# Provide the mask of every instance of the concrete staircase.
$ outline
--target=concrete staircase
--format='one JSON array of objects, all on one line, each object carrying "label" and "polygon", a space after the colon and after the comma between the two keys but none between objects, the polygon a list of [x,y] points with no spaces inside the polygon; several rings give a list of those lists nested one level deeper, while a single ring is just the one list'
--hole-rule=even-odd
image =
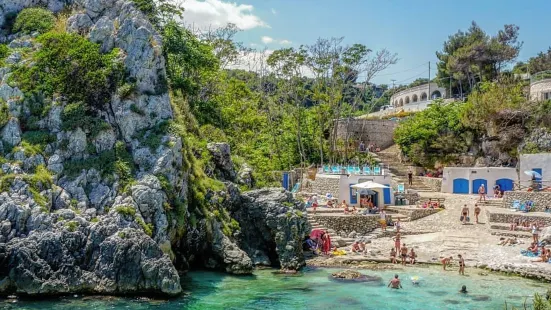
[{"label": "concrete staircase", "polygon": [[399,155],[400,151],[397,145],[394,145],[382,151],[375,154],[380,162],[386,166],[388,166],[391,174],[393,175],[393,180],[399,183],[405,184],[405,189],[411,189],[415,190],[419,192],[432,192],[431,188],[425,185],[423,181],[418,178],[414,176],[412,182],[412,186],[408,185],[408,173],[409,169],[407,164],[401,163],[399,159]]}]

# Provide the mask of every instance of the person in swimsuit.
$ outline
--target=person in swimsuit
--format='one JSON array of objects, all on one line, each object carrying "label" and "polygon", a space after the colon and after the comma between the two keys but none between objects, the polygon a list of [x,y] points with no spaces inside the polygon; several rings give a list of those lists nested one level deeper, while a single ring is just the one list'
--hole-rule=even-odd
[{"label": "person in swimsuit", "polygon": [[401,264],[405,266],[407,261],[408,253],[408,248],[407,248],[405,243],[404,243],[400,250],[401,252]]},{"label": "person in swimsuit", "polygon": [[400,251],[400,245],[401,247],[400,240],[400,233],[397,233],[395,237],[393,238],[395,242],[395,248],[397,253],[401,252]]},{"label": "person in swimsuit", "polygon": [[464,275],[464,270],[465,266],[464,259],[462,256],[463,255],[458,254],[459,260],[459,273],[460,275]]},{"label": "person in swimsuit", "polygon": [[469,293],[468,292],[466,286],[467,285],[463,285],[460,291],[458,292],[465,294]]},{"label": "person in swimsuit", "polygon": [[475,204],[474,212],[475,216],[475,220],[476,224],[480,223],[478,221],[478,217],[481,211],[481,209],[479,205],[477,204]]},{"label": "person in swimsuit", "polygon": [[397,233],[399,233],[401,228],[401,226],[400,219],[398,218],[395,224],[395,228]]},{"label": "person in swimsuit", "polygon": [[449,258],[445,258],[441,260],[441,261],[443,265],[443,269],[444,271],[446,270],[446,266],[450,264],[452,259],[451,255]]},{"label": "person in swimsuit", "polygon": [[386,231],[386,213],[383,208],[380,212],[380,218],[379,223],[380,221],[381,228],[383,232]]},{"label": "person in swimsuit", "polygon": [[479,197],[479,201],[483,201],[482,200],[486,201],[485,196],[486,196],[486,192],[484,184],[481,184],[478,190]]},{"label": "person in swimsuit", "polygon": [[417,255],[414,251],[413,247],[412,247],[409,255],[410,259],[410,264],[415,264]]},{"label": "person in swimsuit", "polygon": [[537,223],[533,223],[532,225],[531,232],[532,230],[533,241],[537,244],[539,241],[539,228]]},{"label": "person in swimsuit", "polygon": [[466,204],[465,204],[463,208],[462,209],[462,223],[465,224],[466,224],[467,220],[468,215],[469,217],[469,209]]},{"label": "person in swimsuit", "polygon": [[390,257],[391,263],[395,264],[397,263],[396,258],[396,252],[395,248],[391,248],[390,255]]},{"label": "person in swimsuit", "polygon": [[396,273],[394,277],[387,286],[388,287],[392,287],[394,289],[398,289],[402,288],[400,281],[398,278],[399,277]]}]

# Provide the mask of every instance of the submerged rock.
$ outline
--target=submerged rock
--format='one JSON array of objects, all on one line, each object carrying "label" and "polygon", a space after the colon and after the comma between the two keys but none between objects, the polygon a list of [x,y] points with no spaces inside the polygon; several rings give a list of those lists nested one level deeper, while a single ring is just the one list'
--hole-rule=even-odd
[{"label": "submerged rock", "polygon": [[346,270],[342,271],[336,272],[330,275],[330,278],[335,280],[349,282],[347,281],[356,282],[382,282],[382,278],[377,276],[373,276],[365,275],[357,271],[351,270]]}]

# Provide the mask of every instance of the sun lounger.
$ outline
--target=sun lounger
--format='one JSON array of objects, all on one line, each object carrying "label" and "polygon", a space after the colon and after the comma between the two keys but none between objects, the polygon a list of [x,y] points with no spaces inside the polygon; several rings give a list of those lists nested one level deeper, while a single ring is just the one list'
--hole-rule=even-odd
[{"label": "sun lounger", "polygon": [[300,184],[302,183],[298,182],[294,185],[294,186],[291,191],[291,193],[297,193],[300,187]]},{"label": "sun lounger", "polygon": [[364,166],[363,169],[363,173],[367,175],[371,175],[371,168],[368,166]]},{"label": "sun lounger", "polygon": [[520,208],[521,204],[519,200],[514,200],[511,206],[511,209],[515,209],[518,210]]},{"label": "sun lounger", "polygon": [[323,165],[323,172],[326,173],[330,173],[330,169],[329,166],[325,165],[324,167]]},{"label": "sun lounger", "polygon": [[381,167],[377,166],[375,166],[373,170],[375,176],[376,175],[377,175],[381,174]]},{"label": "sun lounger", "polygon": [[360,167],[356,166],[355,168],[354,166],[354,173],[357,174],[361,174],[361,170]]},{"label": "sun lounger", "polygon": [[338,166],[333,166],[332,169],[332,173],[336,174],[340,173],[340,167]]},{"label": "sun lounger", "polygon": [[398,184],[398,193],[404,193],[405,191],[405,185],[403,183],[399,183],[401,184]]}]

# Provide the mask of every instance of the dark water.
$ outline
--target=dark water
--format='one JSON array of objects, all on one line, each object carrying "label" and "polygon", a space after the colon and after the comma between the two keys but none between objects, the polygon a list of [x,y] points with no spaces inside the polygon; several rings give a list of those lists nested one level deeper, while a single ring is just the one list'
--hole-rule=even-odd
[{"label": "dark water", "polygon": [[[80,309],[130,309],[134,310],[151,309],[173,310],[178,309],[259,309],[267,310],[292,309],[406,309],[410,310],[421,309],[425,310],[440,309],[503,309],[506,301],[510,305],[522,305],[525,297],[530,297],[536,292],[543,293],[551,286],[526,279],[491,275],[485,276],[474,275],[460,276],[453,272],[443,272],[437,268],[408,268],[403,272],[398,273],[403,282],[403,290],[388,289],[386,285],[396,271],[361,271],[366,274],[381,277],[384,281],[359,283],[344,283],[330,280],[328,275],[337,269],[324,269],[308,270],[297,276],[275,275],[272,270],[256,271],[254,276],[237,277],[213,272],[193,272],[183,279],[185,294],[181,297],[171,300],[152,300],[136,298],[129,299],[112,297],[76,297],[72,296],[40,301],[19,301],[12,303],[8,300],[0,300],[0,309],[48,309],[57,310]],[[462,285],[466,285],[469,292],[466,296],[458,292]],[[410,279],[415,276],[420,278],[420,285],[413,285]]]}]

